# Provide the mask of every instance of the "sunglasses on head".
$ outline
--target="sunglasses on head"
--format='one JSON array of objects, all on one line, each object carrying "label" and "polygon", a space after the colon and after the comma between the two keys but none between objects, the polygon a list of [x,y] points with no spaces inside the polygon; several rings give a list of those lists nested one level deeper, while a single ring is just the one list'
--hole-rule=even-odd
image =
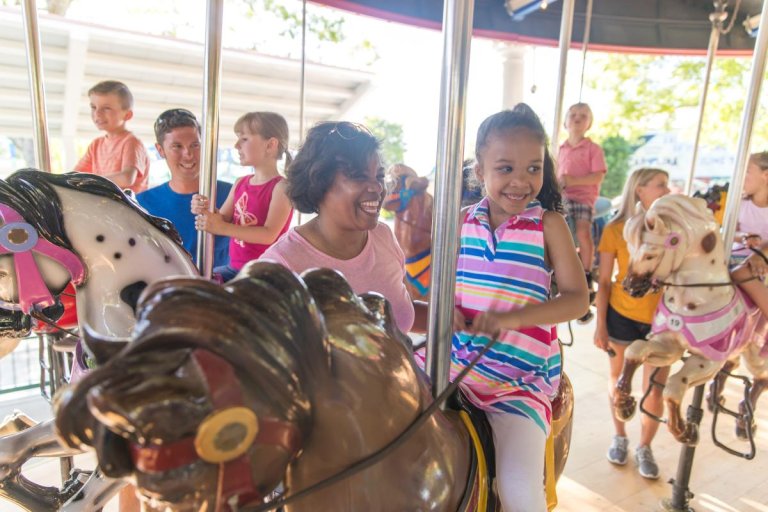
[{"label": "sunglasses on head", "polygon": [[335,124],[333,128],[328,132],[327,137],[336,134],[343,140],[352,140],[361,135],[373,136],[373,135],[368,128],[361,124],[343,121]]},{"label": "sunglasses on head", "polygon": [[184,118],[194,120],[197,124],[197,120],[194,114],[190,111],[186,109],[180,108],[168,110],[160,114],[160,115],[155,122],[155,129],[159,128],[165,124],[175,120]]}]

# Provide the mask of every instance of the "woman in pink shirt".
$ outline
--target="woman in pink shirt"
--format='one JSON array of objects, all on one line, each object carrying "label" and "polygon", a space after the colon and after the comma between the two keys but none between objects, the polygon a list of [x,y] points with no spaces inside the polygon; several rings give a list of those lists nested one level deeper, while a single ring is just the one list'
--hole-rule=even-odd
[{"label": "woman in pink shirt", "polygon": [[408,332],[413,328],[415,314],[414,306],[404,284],[404,255],[389,227],[378,220],[385,193],[384,181],[385,175],[378,152],[380,143],[364,126],[346,122],[324,122],[316,125],[308,133],[305,141],[286,173],[287,195],[298,212],[318,214],[306,223],[291,229],[276,241],[260,258],[277,261],[297,272],[319,267],[332,268],[342,273],[356,293],[378,292],[389,301],[397,324],[401,331]]}]

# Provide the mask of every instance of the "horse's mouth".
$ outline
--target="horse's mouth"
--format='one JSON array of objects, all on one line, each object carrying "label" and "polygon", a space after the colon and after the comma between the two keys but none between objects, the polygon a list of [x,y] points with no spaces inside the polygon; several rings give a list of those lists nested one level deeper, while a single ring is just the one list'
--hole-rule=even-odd
[{"label": "horse's mouth", "polygon": [[622,282],[623,289],[632,297],[635,298],[643,297],[650,291],[656,288],[651,272],[642,275],[632,274],[628,274]]}]

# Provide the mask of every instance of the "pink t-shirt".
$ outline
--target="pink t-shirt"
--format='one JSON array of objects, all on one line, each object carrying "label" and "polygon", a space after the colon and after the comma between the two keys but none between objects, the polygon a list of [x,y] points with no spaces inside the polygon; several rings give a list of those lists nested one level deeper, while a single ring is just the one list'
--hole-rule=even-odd
[{"label": "pink t-shirt", "polygon": [[[577,177],[583,177],[593,173],[606,173],[607,167],[603,151],[600,146],[588,138],[584,138],[577,144],[573,146],[566,140],[560,147],[558,155],[558,176],[567,175]],[[566,187],[563,191],[564,198],[568,199],[577,203],[586,204],[593,207],[599,194],[599,185],[574,185]]]},{"label": "pink t-shirt", "polygon": [[148,188],[148,178],[150,163],[146,149],[140,140],[129,131],[115,136],[101,136],[94,139],[88,147],[86,153],[76,165],[74,171],[91,173],[103,176],[113,174],[131,168],[137,168],[137,175],[135,181],[129,188],[137,194],[144,191]]},{"label": "pink t-shirt", "polygon": [[317,249],[293,228],[285,234],[263,253],[260,259],[269,259],[282,264],[296,272],[300,273],[308,269],[325,267],[340,271],[349,283],[356,294],[373,291],[381,294],[389,301],[397,324],[400,330],[407,333],[412,327],[415,315],[412,301],[404,285],[404,255],[391,230],[386,224],[380,223],[369,234],[367,242],[360,254],[348,260],[342,260],[334,258]]},{"label": "pink t-shirt", "polygon": [[[246,176],[237,182],[234,189],[233,224],[245,226],[264,226],[267,218],[272,199],[274,188],[284,178],[279,175],[264,183],[255,185],[250,184],[250,177]],[[249,243],[232,237],[229,244],[230,266],[234,269],[239,270],[248,262],[259,258],[271,244],[265,244]],[[292,217],[293,211],[292,209],[278,235],[278,238],[288,230]]]}]

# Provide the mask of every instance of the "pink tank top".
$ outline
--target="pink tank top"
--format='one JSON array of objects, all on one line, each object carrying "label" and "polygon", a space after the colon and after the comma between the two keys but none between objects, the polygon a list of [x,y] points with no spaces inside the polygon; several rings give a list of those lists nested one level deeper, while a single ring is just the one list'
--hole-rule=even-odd
[{"label": "pink tank top", "polygon": [[[274,188],[284,177],[277,176],[266,183],[255,185],[250,184],[250,177],[243,178],[236,185],[234,196],[234,202],[233,223],[238,225],[253,226],[264,226],[268,214]],[[247,262],[259,258],[271,244],[258,244],[245,242],[231,237],[229,249],[231,267],[237,270],[241,269]],[[292,217],[292,210],[276,239],[288,230]]]}]

